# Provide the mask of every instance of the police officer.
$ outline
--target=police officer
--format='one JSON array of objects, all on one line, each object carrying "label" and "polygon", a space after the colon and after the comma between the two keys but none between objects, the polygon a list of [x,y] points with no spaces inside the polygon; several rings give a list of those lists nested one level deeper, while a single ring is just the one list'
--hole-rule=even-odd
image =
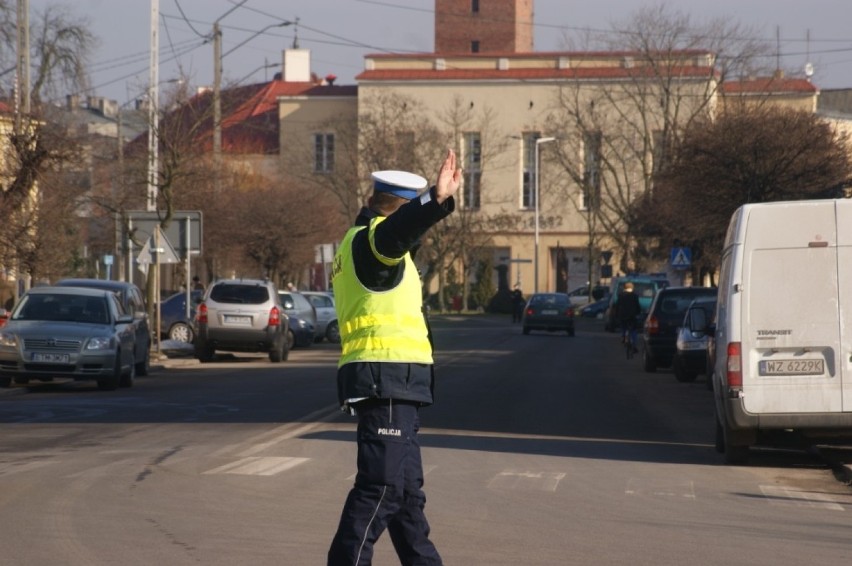
[{"label": "police officer", "polygon": [[433,360],[428,328],[422,309],[421,282],[412,257],[419,240],[429,228],[454,211],[454,195],[462,183],[455,153],[450,149],[440,168],[436,185],[425,191],[428,182],[422,176],[400,171],[380,171],[372,174],[374,192],[341,243],[333,262],[332,279],[341,336],[341,353],[337,377],[338,395],[341,406],[357,415],[357,475],[344,505],[339,524],[328,553],[328,566],[358,566],[371,564],[374,544],[386,528],[402,565],[441,565],[441,559],[429,536],[430,529],[424,513],[423,470],[417,434],[419,427],[418,408],[433,403]]}]

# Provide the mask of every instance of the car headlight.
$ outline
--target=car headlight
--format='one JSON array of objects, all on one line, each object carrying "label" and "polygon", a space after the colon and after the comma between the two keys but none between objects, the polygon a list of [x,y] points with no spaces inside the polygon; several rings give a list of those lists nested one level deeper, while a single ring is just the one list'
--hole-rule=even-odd
[{"label": "car headlight", "polygon": [[0,333],[0,347],[17,347],[18,342],[16,334],[8,333]]},{"label": "car headlight", "polygon": [[110,350],[114,348],[113,337],[94,337],[90,338],[86,346],[86,350]]}]

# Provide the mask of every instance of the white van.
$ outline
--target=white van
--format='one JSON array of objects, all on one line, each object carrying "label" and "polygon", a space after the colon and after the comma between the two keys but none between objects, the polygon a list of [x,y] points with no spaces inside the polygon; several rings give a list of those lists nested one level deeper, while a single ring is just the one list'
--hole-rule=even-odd
[{"label": "white van", "polygon": [[742,205],[732,216],[723,249],[715,327],[715,363],[712,375],[716,409],[716,449],[724,454],[726,463],[746,463],[752,444],[773,445],[789,438],[827,439],[852,436],[852,200],[820,200]]}]

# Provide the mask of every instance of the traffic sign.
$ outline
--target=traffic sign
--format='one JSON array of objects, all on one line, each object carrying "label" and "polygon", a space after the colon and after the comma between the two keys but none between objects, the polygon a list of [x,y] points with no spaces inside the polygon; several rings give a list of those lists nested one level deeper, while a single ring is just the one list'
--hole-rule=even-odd
[{"label": "traffic sign", "polygon": [[688,269],[691,265],[691,249],[687,247],[674,247],[671,249],[670,262],[671,267],[675,269]]}]

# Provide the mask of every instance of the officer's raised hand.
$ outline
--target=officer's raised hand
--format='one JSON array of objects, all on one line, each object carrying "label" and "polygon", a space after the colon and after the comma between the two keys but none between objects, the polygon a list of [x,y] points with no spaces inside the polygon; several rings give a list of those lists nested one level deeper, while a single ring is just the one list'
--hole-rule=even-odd
[{"label": "officer's raised hand", "polygon": [[446,157],[438,173],[436,188],[436,199],[438,203],[443,203],[446,199],[455,194],[461,185],[462,177],[462,171],[457,165],[457,160],[455,152],[451,149],[449,149]]}]

